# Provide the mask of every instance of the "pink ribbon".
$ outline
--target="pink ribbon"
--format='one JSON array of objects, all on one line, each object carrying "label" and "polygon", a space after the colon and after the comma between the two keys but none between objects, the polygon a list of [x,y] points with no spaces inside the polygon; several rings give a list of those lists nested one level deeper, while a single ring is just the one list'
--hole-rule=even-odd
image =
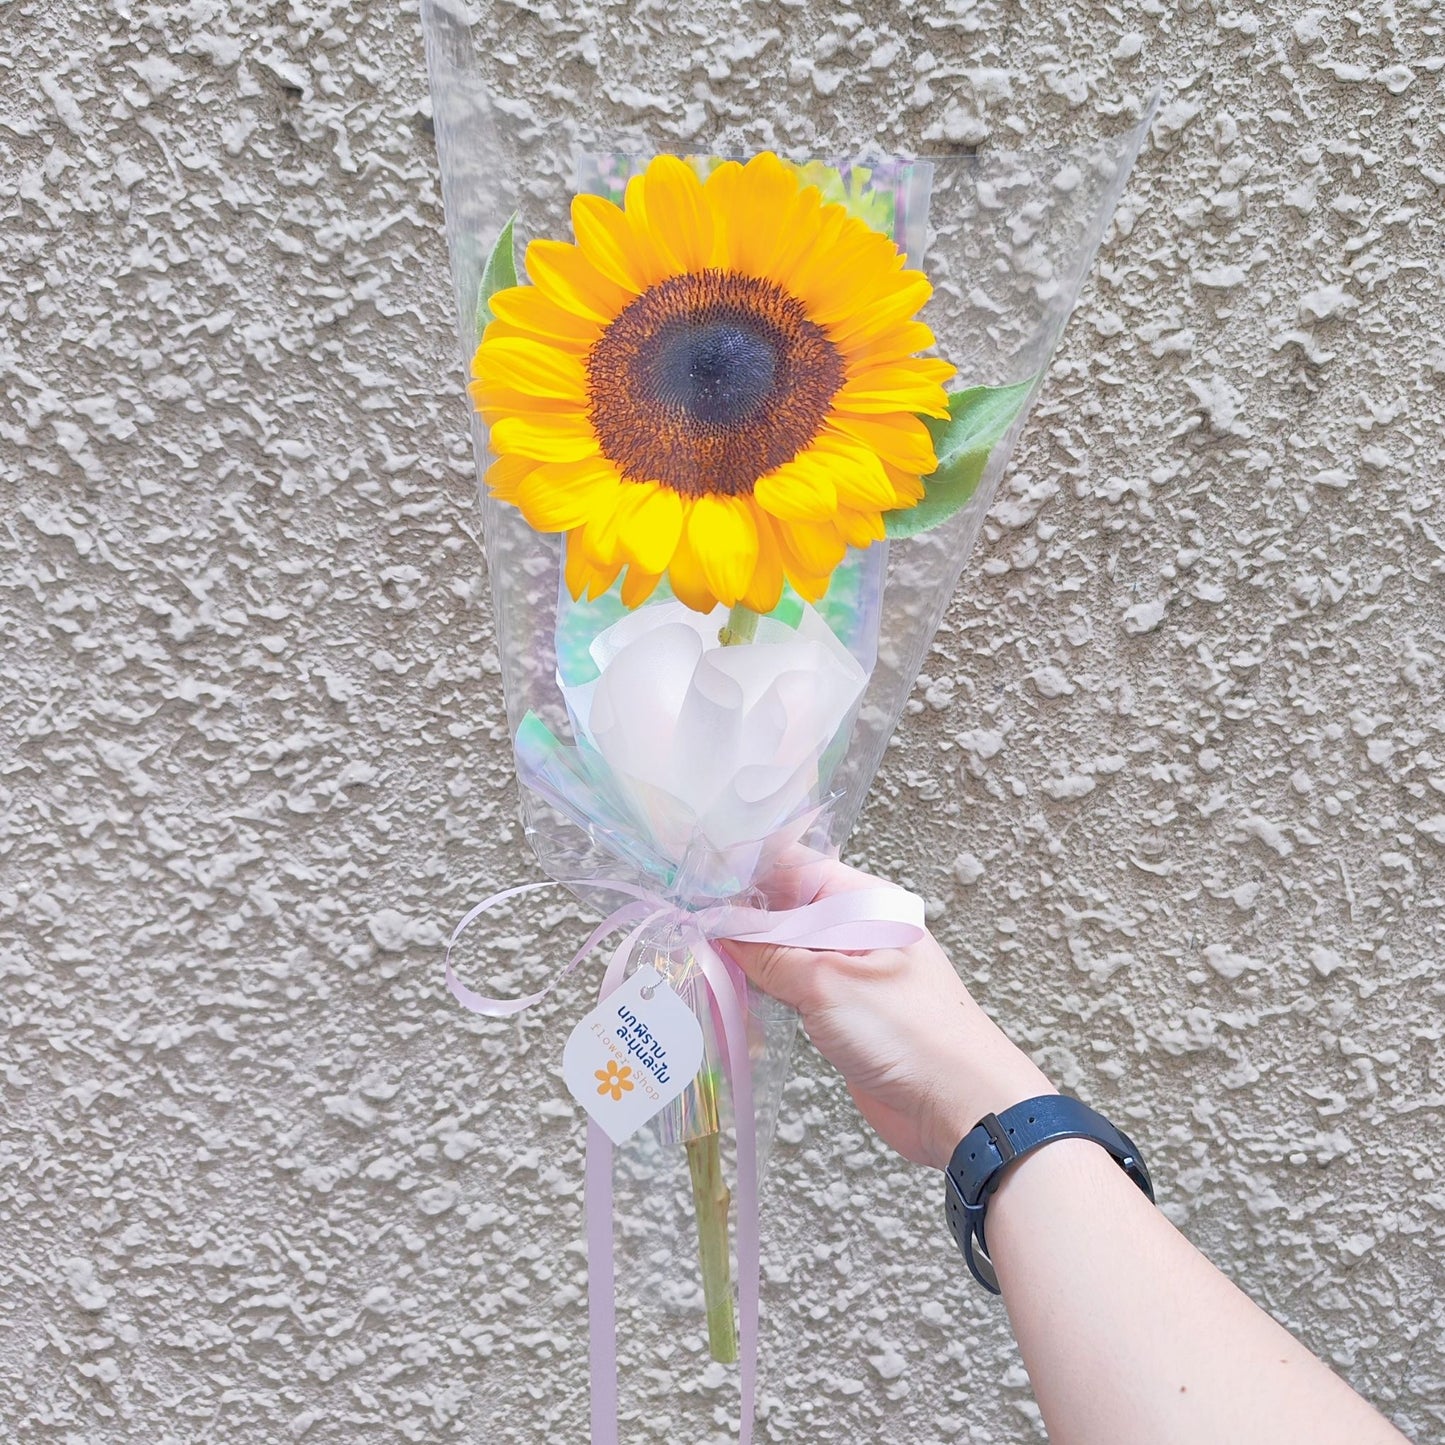
[{"label": "pink ribbon", "polygon": [[[620,894],[630,899],[601,922],[558,974],[541,991],[515,999],[491,998],[467,988],[451,966],[452,949],[475,920],[507,900],[555,886],[552,882],[522,885],[499,892],[470,909],[457,925],[448,944],[445,971],[448,990],[468,1011],[494,1017],[512,1016],[540,1001],[616,930],[628,926],[629,933],[609,958],[599,993],[601,1001],[621,985],[632,948],[653,925],[676,926],[696,958],[719,1021],[732,1091],[736,1123],[739,1370],[741,1405],[739,1445],[750,1445],[755,1408],[760,1273],[756,1133],[746,1022],[746,979],[737,965],[713,947],[714,940],[727,939],[827,950],[861,951],[910,945],[924,934],[922,901],[911,893],[888,885],[834,894],[791,909],[769,910],[727,903],[691,911],[634,885],[587,879],[565,885]],[[586,1151],[585,1202],[588,1264],[592,1445],[618,1445],[611,1140],[589,1120]]]}]

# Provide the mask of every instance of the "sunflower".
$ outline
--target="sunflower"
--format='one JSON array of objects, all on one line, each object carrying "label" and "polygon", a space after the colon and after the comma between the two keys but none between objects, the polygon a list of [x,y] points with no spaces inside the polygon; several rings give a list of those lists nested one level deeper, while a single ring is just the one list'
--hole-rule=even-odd
[{"label": "sunflower", "polygon": [[599,597],[626,570],[621,597],[629,608],[644,602],[665,574],[677,599],[704,613],[721,603],[765,614],[778,605],[785,579],[806,600],[817,601],[846,551],[884,538],[883,513],[916,504],[937,458],[923,418],[948,416],[943,383],[954,367],[916,354],[934,345],[931,330],[914,318],[933,290],[887,238],[823,196],[777,156],[766,152],[744,164],[724,162],[702,180],[682,159],[661,155],[627,183],[623,207],[591,194],[575,196],[570,210],[577,243],[534,239],[524,257],[531,284],[498,291],[472,369],[471,395],[491,431],[490,491],[543,532],[566,532],[566,580],[573,597]]}]

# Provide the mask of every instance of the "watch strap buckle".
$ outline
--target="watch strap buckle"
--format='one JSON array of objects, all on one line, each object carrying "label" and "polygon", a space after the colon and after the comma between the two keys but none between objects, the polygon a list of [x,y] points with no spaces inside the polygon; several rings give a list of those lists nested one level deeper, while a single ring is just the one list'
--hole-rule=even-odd
[{"label": "watch strap buckle", "polygon": [[987,1113],[978,1122],[976,1126],[984,1129],[1000,1158],[1001,1164],[1006,1164],[1016,1157],[1019,1152],[1013,1143],[1007,1131],[995,1113]]}]

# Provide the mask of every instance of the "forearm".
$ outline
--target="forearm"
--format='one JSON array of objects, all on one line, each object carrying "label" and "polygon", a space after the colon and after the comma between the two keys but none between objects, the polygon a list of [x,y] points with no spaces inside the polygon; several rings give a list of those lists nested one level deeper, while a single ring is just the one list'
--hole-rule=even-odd
[{"label": "forearm", "polygon": [[1084,1140],[1050,1143],[1011,1167],[988,1209],[987,1238],[1003,1294],[1053,1445],[1280,1445],[1287,1440],[1329,1445],[1398,1445],[1403,1437],[1203,1258],[1142,1194],[1103,1150]]},{"label": "forearm", "polygon": [[[1199,1255],[1097,1144],[1065,1138],[1010,1162],[986,1213],[987,1244],[1053,1445],[1398,1445],[1404,1438]],[[842,953],[749,943],[729,946],[754,983],[797,1007],[816,1046],[841,1070],[864,1117],[904,1157],[940,1169],[980,1118],[1052,1090],[1050,1083],[974,1002],[936,941],[929,936],[906,949]],[[837,864],[818,864],[826,873],[803,897],[826,896],[876,882]]]}]

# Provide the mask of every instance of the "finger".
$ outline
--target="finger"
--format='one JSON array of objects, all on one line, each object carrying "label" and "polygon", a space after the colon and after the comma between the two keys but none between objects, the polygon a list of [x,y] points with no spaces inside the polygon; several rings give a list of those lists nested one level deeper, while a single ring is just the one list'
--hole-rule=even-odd
[{"label": "finger", "polygon": [[819,894],[832,870],[839,866],[835,859],[799,844],[792,844],[771,861],[759,885],[770,909],[792,909],[813,901]]},{"label": "finger", "polygon": [[781,909],[793,908],[837,893],[881,886],[882,881],[847,865],[833,857],[821,855],[797,845],[783,852],[769,871],[762,885],[771,907]]},{"label": "finger", "polygon": [[889,881],[868,873],[838,860],[832,860],[823,880],[818,896],[825,897],[844,892],[892,886]]},{"label": "finger", "polygon": [[766,993],[804,1013],[814,999],[821,954],[812,950],[775,944],[728,940],[725,950],[753,984]]}]

